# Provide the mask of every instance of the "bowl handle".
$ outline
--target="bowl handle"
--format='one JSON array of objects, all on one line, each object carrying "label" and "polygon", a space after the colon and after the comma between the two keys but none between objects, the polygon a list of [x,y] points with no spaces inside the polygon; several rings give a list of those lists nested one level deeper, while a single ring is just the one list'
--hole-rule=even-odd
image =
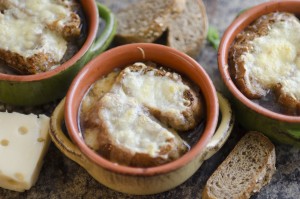
[{"label": "bowl handle", "polygon": [[109,46],[113,39],[116,31],[117,23],[116,19],[114,15],[108,8],[101,4],[97,2],[97,5],[100,18],[104,21],[100,21],[99,28],[100,33],[98,37],[96,38],[94,43],[93,43],[89,52],[91,53],[92,57],[93,57],[99,54],[109,47]]},{"label": "bowl handle", "polygon": [[53,142],[60,150],[62,152],[69,158],[76,162],[83,167],[87,169],[88,167],[92,165],[91,161],[86,158],[82,153],[77,146],[75,146],[71,140],[67,137],[62,129],[62,125],[64,121],[64,113],[65,97],[58,105],[55,109],[51,116],[50,121],[50,128],[49,133]]},{"label": "bowl handle", "polygon": [[220,117],[221,121],[220,121],[216,131],[211,139],[208,144],[207,144],[203,153],[204,157],[204,161],[208,159],[218,151],[224,144],[227,140],[233,128],[235,121],[235,117],[232,110],[231,106],[227,99],[220,93],[218,92],[217,94],[219,102],[221,116]]}]

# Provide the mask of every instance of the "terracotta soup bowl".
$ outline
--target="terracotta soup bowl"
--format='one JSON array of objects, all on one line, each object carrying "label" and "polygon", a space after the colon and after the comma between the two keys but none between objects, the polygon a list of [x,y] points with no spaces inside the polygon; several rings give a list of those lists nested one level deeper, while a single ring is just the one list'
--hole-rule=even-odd
[{"label": "terracotta soup bowl", "polygon": [[232,96],[232,101],[239,123],[248,130],[254,130],[262,132],[275,141],[282,143],[300,146],[300,116],[294,115],[288,115],[272,111],[259,105],[246,97],[237,87],[230,74],[228,58],[229,58],[229,50],[237,35],[253,22],[261,16],[273,12],[287,12],[292,13],[299,17],[300,15],[300,1],[292,0],[287,0],[285,1],[272,1],[260,4],[245,11],[238,16],[226,30],[221,41],[219,49],[218,58],[219,70],[225,84]]},{"label": "terracotta soup bowl", "polygon": [[[72,57],[61,65],[50,71],[32,75],[16,75],[0,73],[0,102],[7,103],[7,104],[24,106],[44,104],[64,97],[71,82],[79,70],[90,60],[108,47],[113,38],[116,25],[114,16],[107,8],[93,0],[80,1],[85,17],[85,24],[82,25],[87,27],[87,36],[85,41],[79,51]],[[100,34],[97,36],[98,30]]]},{"label": "terracotta soup bowl", "polygon": [[[190,57],[174,49],[162,45],[138,43],[126,45],[114,48],[105,52],[98,56],[86,65],[78,74],[72,83],[66,97],[55,110],[51,118],[51,130],[50,132],[52,139],[58,148],[67,156],[82,166],[97,180],[104,185],[118,191],[131,194],[144,195],[162,192],[173,188],[184,182],[199,168],[203,161],[215,153],[224,143],[227,139],[232,129],[233,117],[230,106],[227,100],[217,93],[210,79],[202,67],[194,60]],[[168,163],[158,166],[142,168],[125,166],[114,163],[102,157],[86,145],[83,138],[84,134],[80,131],[78,117],[81,101],[89,88],[96,80],[118,68],[137,62],[145,62],[151,61],[175,71],[183,75],[195,83],[200,89],[203,95],[206,109],[205,116],[204,128],[200,137],[189,151],[178,159]],[[71,140],[67,139],[61,127],[64,120]],[[220,107],[221,116],[219,114],[219,103]],[[222,119],[218,123],[218,117]]]}]

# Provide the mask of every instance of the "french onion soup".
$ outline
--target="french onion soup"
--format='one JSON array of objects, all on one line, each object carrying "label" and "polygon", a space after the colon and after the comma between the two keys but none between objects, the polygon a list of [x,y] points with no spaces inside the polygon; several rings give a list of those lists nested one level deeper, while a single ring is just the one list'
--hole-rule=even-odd
[{"label": "french onion soup", "polygon": [[262,16],[255,21],[244,30],[236,36],[235,40],[229,51],[229,69],[231,76],[239,90],[247,97],[262,106],[275,112],[290,115],[300,115],[300,33],[300,21],[295,15],[283,12],[273,12]]},{"label": "french onion soup", "polygon": [[103,77],[94,83],[88,91],[81,104],[80,111],[80,129],[87,145],[98,153],[103,157],[113,162],[123,165],[137,167],[146,167],[157,166],[177,159],[187,152],[198,139],[200,135],[199,131],[203,128],[204,110],[204,103],[200,91],[197,87],[180,75],[163,67],[159,66],[153,62],[145,63],[138,62],[128,66],[123,69],[116,70]]}]

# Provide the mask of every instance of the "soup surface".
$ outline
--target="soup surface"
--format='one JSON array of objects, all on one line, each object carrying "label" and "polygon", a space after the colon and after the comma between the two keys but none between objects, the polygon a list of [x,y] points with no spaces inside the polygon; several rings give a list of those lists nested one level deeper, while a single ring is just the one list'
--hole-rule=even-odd
[{"label": "soup surface", "polygon": [[123,69],[115,70],[99,80],[91,87],[82,101],[80,113],[80,128],[83,133],[87,145],[96,151],[102,156],[114,162],[125,165],[143,167],[155,166],[169,162],[182,156],[189,148],[195,144],[201,135],[203,124],[204,107],[202,98],[199,89],[178,74],[161,67],[157,67],[154,63],[136,63]]}]

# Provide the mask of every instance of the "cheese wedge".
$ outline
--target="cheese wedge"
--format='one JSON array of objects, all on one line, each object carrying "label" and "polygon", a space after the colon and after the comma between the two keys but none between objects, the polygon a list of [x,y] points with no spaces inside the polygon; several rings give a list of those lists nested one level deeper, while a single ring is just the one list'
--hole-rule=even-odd
[{"label": "cheese wedge", "polygon": [[21,192],[30,189],[35,183],[39,175],[43,160],[43,158],[48,148],[50,141],[50,137],[48,133],[49,127],[49,117],[42,115],[37,116],[33,114],[27,115],[16,113],[1,112],[0,115],[0,187]]}]

